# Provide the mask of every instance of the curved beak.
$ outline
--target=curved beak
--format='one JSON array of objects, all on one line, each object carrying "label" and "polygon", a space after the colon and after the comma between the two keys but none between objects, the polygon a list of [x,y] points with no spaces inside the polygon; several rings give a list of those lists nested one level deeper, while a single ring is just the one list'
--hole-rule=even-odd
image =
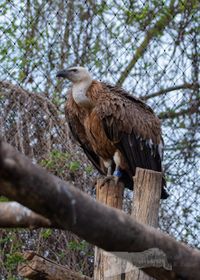
[{"label": "curved beak", "polygon": [[68,71],[64,69],[65,70],[61,70],[57,72],[56,77],[60,78],[60,77],[64,78],[68,78]]}]

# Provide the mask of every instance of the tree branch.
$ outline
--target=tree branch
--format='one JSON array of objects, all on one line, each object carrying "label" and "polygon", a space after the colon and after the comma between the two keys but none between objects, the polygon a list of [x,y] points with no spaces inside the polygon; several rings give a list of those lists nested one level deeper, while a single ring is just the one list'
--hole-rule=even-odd
[{"label": "tree branch", "polygon": [[40,215],[35,213],[29,209],[23,206],[16,202],[4,202],[0,203],[0,228],[14,228],[21,227],[34,229],[33,228],[47,227],[45,228],[53,227],[53,226],[49,220],[45,218]]},{"label": "tree branch", "polygon": [[162,112],[158,115],[160,119],[164,120],[167,119],[172,119],[182,116],[189,116],[193,114],[198,113],[200,112],[200,100],[196,100],[193,104],[188,104],[190,105],[189,108],[185,109],[183,109],[177,112],[175,111],[170,110],[166,112]]},{"label": "tree branch", "polygon": [[164,255],[172,268],[167,268],[162,264],[158,267],[154,267],[151,262],[148,267],[142,267],[143,271],[157,279],[200,279],[200,274],[199,270],[200,264],[200,252],[190,248],[176,241],[171,237],[153,228],[140,224],[124,213],[116,209],[111,208],[101,204],[74,187],[51,174],[47,173],[44,169],[32,164],[31,160],[22,155],[9,145],[1,141],[0,148],[0,190],[1,194],[17,201],[49,219],[61,228],[70,230],[87,241],[100,247],[108,251],[118,252],[117,255],[135,264],[135,253],[129,254],[126,252],[141,252],[145,253],[149,249],[156,249]]},{"label": "tree branch", "polygon": [[152,98],[160,96],[169,92],[175,91],[181,89],[197,89],[199,88],[199,84],[194,84],[184,83],[186,84],[176,85],[178,86],[169,87],[165,89],[162,89],[157,92],[149,94],[150,95],[140,96],[140,100],[141,99],[145,101]]},{"label": "tree branch", "polygon": [[174,0],[171,0],[171,1],[170,5],[168,9],[160,18],[155,24],[153,27],[148,30],[147,31],[143,41],[139,47],[137,48],[133,57],[125,69],[121,74],[120,78],[118,80],[117,84],[121,87],[125,80],[126,79],[136,63],[142,56],[146,51],[148,46],[152,40],[154,38],[159,36],[169,24],[174,17],[178,12],[178,9],[174,7]]},{"label": "tree branch", "polygon": [[68,279],[75,280],[92,280],[91,278],[80,274],[69,269],[68,267],[57,264],[54,262],[41,256],[36,253],[32,251],[26,251],[22,256],[24,260],[24,262],[19,265],[18,268],[18,272],[20,276],[25,277],[29,279],[38,279],[59,280]]}]

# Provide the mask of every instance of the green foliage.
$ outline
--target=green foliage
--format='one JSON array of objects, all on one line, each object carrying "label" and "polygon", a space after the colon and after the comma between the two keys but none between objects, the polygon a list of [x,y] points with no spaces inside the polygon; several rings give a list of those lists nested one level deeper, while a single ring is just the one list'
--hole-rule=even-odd
[{"label": "green foliage", "polygon": [[10,242],[10,236],[8,235],[6,236],[1,238],[0,241],[0,245],[3,246]]},{"label": "green foliage", "polygon": [[56,164],[61,162],[64,163],[65,168],[67,165],[67,163],[71,156],[70,153],[66,152],[64,153],[58,150],[53,150],[46,159],[41,160],[40,164],[44,167],[48,168],[52,168],[57,165]]},{"label": "green foliage", "polygon": [[1,268],[7,271],[7,275],[6,279],[20,279],[15,276],[16,272],[16,269],[18,265],[19,264],[24,261],[24,260],[21,254],[22,242],[19,238],[18,236],[21,230],[18,230],[15,229],[7,231],[5,230],[1,230],[0,239],[0,254],[2,262],[3,267]]},{"label": "green foliage", "polygon": [[5,264],[8,270],[11,271],[15,269],[16,269],[17,265],[23,262],[24,260],[21,254],[17,252],[10,254],[6,254]]},{"label": "green foliage", "polygon": [[[20,279],[16,276],[8,276],[7,280],[17,280]],[[27,279],[26,277],[24,280]]]},{"label": "green foliage", "polygon": [[149,3],[144,4],[146,5],[142,5],[142,7],[139,11],[133,10],[126,10],[125,13],[127,17],[127,24],[133,24],[134,20],[136,22],[141,22],[145,19],[148,18],[150,10]]},{"label": "green foliage", "polygon": [[95,13],[100,16],[104,13],[109,10],[109,6],[107,5],[106,0],[105,2],[101,2],[101,4],[96,4],[96,8],[95,6],[96,10],[95,8]]},{"label": "green foliage", "polygon": [[88,244],[85,240],[79,241],[74,240],[69,242],[68,243],[67,245],[68,249],[75,251],[85,251],[87,248]]},{"label": "green foliage", "polygon": [[[45,159],[41,160],[40,164],[44,167],[49,169],[53,169],[59,167],[60,171],[60,173],[66,172],[66,170],[68,170],[72,172],[76,172],[81,169],[81,164],[80,162],[76,160],[72,160],[72,154],[69,153],[71,152],[65,152],[65,153],[58,150],[53,150]],[[92,173],[94,170],[93,166],[89,164],[84,169],[84,170],[88,175]]]},{"label": "green foliage", "polygon": [[58,94],[59,93],[54,92],[52,99],[52,103],[54,104],[58,107],[63,103],[62,100]]},{"label": "green foliage", "polygon": [[179,125],[180,128],[185,128],[186,126],[184,122],[180,122]]},{"label": "green foliage", "polygon": [[[73,180],[75,179],[70,177],[71,175],[76,173],[77,172],[81,169],[81,164],[79,161],[75,160],[73,160],[73,155],[69,152],[62,152],[58,150],[53,150],[45,159],[41,160],[40,164],[47,169],[52,172],[56,175],[66,180]],[[89,174],[91,168],[87,168],[87,171],[85,170]]]},{"label": "green foliage", "polygon": [[6,202],[10,201],[7,197],[1,196],[0,197],[0,202]]},{"label": "green foliage", "polygon": [[71,163],[70,161],[69,167],[70,171],[76,172],[75,171],[79,170],[80,166],[80,162],[76,161],[72,161]]},{"label": "green foliage", "polygon": [[87,165],[85,168],[85,170],[88,175],[92,173],[94,170],[93,166],[91,165]]},{"label": "green foliage", "polygon": [[49,239],[47,238],[51,237],[52,233],[53,233],[52,229],[45,229],[41,232],[41,236],[45,239]]},{"label": "green foliage", "polygon": [[67,152],[64,153],[58,150],[53,150],[51,153],[51,155],[52,159],[56,159],[63,160],[67,159],[71,157],[71,155]]}]

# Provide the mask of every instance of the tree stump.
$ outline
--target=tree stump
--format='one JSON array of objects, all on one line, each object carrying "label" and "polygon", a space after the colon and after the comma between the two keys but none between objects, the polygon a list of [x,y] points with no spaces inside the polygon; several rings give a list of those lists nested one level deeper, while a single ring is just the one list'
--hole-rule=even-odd
[{"label": "tree stump", "polygon": [[[134,182],[134,193],[133,202],[132,217],[139,222],[149,225],[153,227],[158,227],[158,216],[160,201],[161,193],[162,177],[162,173],[150,170],[139,168],[137,168],[135,177],[133,178]],[[147,280],[154,279],[145,274],[144,272],[135,267],[130,265],[128,270],[133,270],[126,273],[126,280]]]},{"label": "tree stump", "polygon": [[[110,253],[103,250],[97,247],[95,247],[95,261],[94,276],[94,280],[121,280],[122,269],[124,263],[126,263],[126,262],[118,258]],[[123,201],[123,196],[124,188],[123,184],[119,183],[116,185],[114,181],[111,180],[103,184],[103,179],[99,179],[97,182],[96,189],[96,199],[101,202],[111,207],[122,209]]]}]

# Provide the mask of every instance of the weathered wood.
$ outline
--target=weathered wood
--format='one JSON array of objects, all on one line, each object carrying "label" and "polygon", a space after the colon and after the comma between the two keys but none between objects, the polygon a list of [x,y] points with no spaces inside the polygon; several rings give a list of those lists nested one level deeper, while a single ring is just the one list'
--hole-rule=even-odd
[{"label": "weathered wood", "polygon": [[161,193],[162,177],[162,173],[150,170],[139,168],[136,169],[136,174],[134,178],[134,189],[133,206],[132,217],[138,221],[145,224],[150,225],[148,226],[158,227],[158,216],[160,201]]},{"label": "weathered wood", "polygon": [[0,205],[0,228],[15,228],[17,227],[32,228],[30,229],[44,227],[48,228],[53,226],[49,220],[25,207],[16,202],[1,202]]},{"label": "weathered wood", "polygon": [[[161,193],[162,177],[162,173],[150,170],[143,169],[137,167],[135,177],[133,178],[134,182],[134,193],[133,202],[132,217],[139,222],[154,227],[158,227],[158,218],[160,201]],[[126,273],[126,280],[149,280],[154,279],[149,276],[142,271],[137,268],[137,267],[129,266],[130,272]]]},{"label": "weathered wood", "polygon": [[88,277],[80,274],[69,269],[68,267],[57,264],[54,262],[41,256],[34,252],[30,251],[23,253],[24,262],[19,265],[18,268],[18,272],[21,277],[25,277],[29,279],[34,279],[36,280],[40,279],[47,280],[90,280],[92,279]]},{"label": "weathered wood", "polygon": [[107,182],[106,183],[104,179],[99,179],[98,181],[97,179],[96,190],[96,199],[102,203],[107,205],[118,209],[122,209],[123,201],[123,197],[124,187],[122,183],[120,183],[116,184],[114,180],[110,180]]},{"label": "weathered wood", "polygon": [[190,248],[164,233],[151,227],[139,223],[132,218],[121,211],[104,205],[96,201],[76,188],[49,173],[40,167],[33,164],[31,160],[22,155],[9,145],[0,141],[0,193],[5,196],[22,204],[49,219],[56,226],[57,224],[60,228],[70,230],[87,241],[105,250],[114,252],[119,251],[121,258],[128,259],[135,265],[135,260],[130,259],[134,251],[134,256],[139,252],[155,248],[160,250],[168,261],[172,266],[166,267],[164,263],[159,267],[154,266],[142,269],[149,275],[161,280],[182,279],[192,280],[195,279],[200,279],[200,251]]},{"label": "weathered wood", "polygon": [[[124,261],[109,253],[97,247],[95,247],[95,252],[94,275],[94,280],[121,280],[121,273],[122,273],[121,269]],[[107,205],[108,206],[120,209],[122,209],[123,201],[124,184],[120,183],[116,184],[114,180],[110,180],[106,183],[104,179],[99,179],[98,181],[97,179],[96,190],[96,199],[101,202]]]}]

